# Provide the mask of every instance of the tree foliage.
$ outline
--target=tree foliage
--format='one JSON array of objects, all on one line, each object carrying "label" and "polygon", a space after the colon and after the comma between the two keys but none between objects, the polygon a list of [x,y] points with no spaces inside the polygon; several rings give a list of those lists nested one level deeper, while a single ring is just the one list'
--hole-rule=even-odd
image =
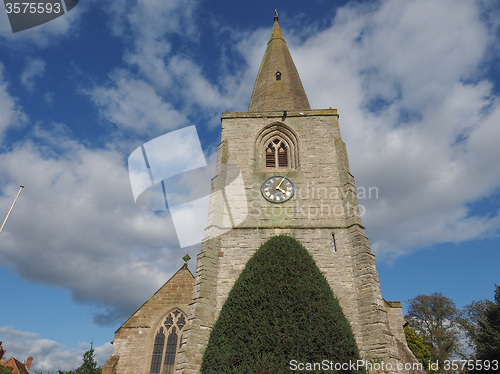
[{"label": "tree foliage", "polygon": [[99,367],[95,358],[94,351],[92,343],[91,346],[89,350],[85,352],[82,365],[77,369],[76,368],[75,374],[101,374],[101,368]]},{"label": "tree foliage", "polygon": [[474,301],[470,304],[464,306],[461,312],[460,322],[463,329],[466,335],[467,335],[469,347],[475,352],[477,348],[477,344],[478,336],[480,332],[480,323],[484,321],[486,317],[486,313],[488,309],[493,303],[489,300],[482,300],[478,301]]},{"label": "tree foliage", "polygon": [[444,372],[443,363],[451,358],[462,354],[462,348],[460,344],[460,313],[452,300],[444,296],[440,293],[435,293],[431,295],[420,295],[408,301],[408,313],[406,317],[410,325],[417,333],[423,337],[424,343],[429,346],[433,362],[438,362],[441,371]]},{"label": "tree foliage", "polygon": [[[486,308],[484,315],[484,318],[480,319],[478,323],[478,329],[476,337],[476,359],[484,361],[500,360],[500,286],[496,285],[494,302],[489,304]],[[500,369],[495,371],[489,371],[492,373],[500,373]]]},{"label": "tree foliage", "polygon": [[98,365],[94,353],[93,344],[91,343],[90,349],[85,352],[83,357],[83,361],[82,365],[78,368],[73,370],[58,370],[57,374],[101,374],[101,369]]},{"label": "tree foliage", "polygon": [[305,248],[295,239],[285,236],[276,236],[265,242],[250,260],[233,286],[214,326],[203,359],[201,373],[206,374],[235,373],[289,373],[291,359],[301,363],[311,363],[320,362],[326,358],[332,361],[341,363],[359,360],[359,352],[350,325],[326,280]]},{"label": "tree foliage", "polygon": [[0,374],[11,374],[13,373],[13,369],[10,367],[8,367],[0,366]]},{"label": "tree foliage", "polygon": [[429,346],[424,343],[424,339],[419,335],[410,327],[406,326],[404,329],[406,339],[408,346],[417,359],[423,366],[429,374],[436,374],[440,372],[429,369],[432,362],[432,358],[431,353]]}]

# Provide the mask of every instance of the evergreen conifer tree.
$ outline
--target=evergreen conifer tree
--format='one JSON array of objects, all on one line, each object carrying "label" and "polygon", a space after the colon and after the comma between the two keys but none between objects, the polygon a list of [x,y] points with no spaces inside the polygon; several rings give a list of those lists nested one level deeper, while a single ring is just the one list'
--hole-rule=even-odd
[{"label": "evergreen conifer tree", "polygon": [[[355,362],[360,359],[359,352],[350,325],[343,312],[328,283],[305,248],[296,240],[287,236],[276,236],[265,242],[250,260],[233,286],[214,326],[203,358],[201,373],[206,374],[235,373],[290,373],[292,365],[327,362],[329,364]],[[315,373],[334,372],[330,367],[316,368]],[[364,369],[360,369],[357,373],[365,373]],[[348,369],[343,373],[352,373]]]},{"label": "evergreen conifer tree", "polygon": [[488,362],[488,368],[484,367],[475,371],[477,372],[500,373],[500,286],[497,285],[495,292],[495,300],[486,309],[485,316],[479,323],[479,330],[476,342],[476,361]]},{"label": "evergreen conifer tree", "polygon": [[75,370],[75,374],[101,374],[101,369],[98,365],[94,354],[93,344],[91,342],[90,350],[86,351],[83,357],[83,362],[81,366],[77,369]]}]

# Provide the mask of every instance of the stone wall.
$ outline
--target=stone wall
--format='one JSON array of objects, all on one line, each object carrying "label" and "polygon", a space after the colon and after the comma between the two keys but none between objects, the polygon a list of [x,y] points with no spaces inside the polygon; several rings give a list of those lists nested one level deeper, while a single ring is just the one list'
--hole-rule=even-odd
[{"label": "stone wall", "polygon": [[192,292],[194,284],[194,277],[185,265],[175,274],[115,332],[115,337],[113,341],[114,350],[113,354],[103,367],[102,374],[144,374],[149,373],[155,332],[158,325],[172,309],[178,308],[187,315],[192,298]]},{"label": "stone wall", "polygon": [[[198,260],[195,289],[186,344],[181,351],[177,373],[193,374],[199,372],[202,357],[211,329],[230,290],[249,259],[262,244],[273,235],[285,234],[296,238],[307,248],[325,276],[351,324],[363,359],[395,364],[402,359],[393,331],[400,337],[402,325],[392,327],[390,322],[400,324],[401,320],[390,314],[381,294],[375,260],[361,222],[353,177],[350,173],[345,145],[341,139],[336,109],[253,113],[252,112],[223,113],[221,144],[219,148],[217,172],[212,185],[213,197],[210,202],[208,231],[212,226],[223,225],[220,218],[226,203],[228,207],[242,196],[215,194],[230,182],[222,164],[227,163],[238,165],[245,183],[248,216],[237,228],[204,242]],[[284,133],[291,147],[292,167],[270,169],[265,167],[263,154],[266,140],[273,131]],[[293,199],[281,204],[272,204],[261,198],[260,187],[263,181],[273,175],[287,176],[294,183],[296,190]]]}]

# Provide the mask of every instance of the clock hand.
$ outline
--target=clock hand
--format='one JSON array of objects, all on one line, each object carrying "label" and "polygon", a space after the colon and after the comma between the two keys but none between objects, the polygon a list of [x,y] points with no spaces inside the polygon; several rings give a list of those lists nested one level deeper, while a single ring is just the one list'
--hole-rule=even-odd
[{"label": "clock hand", "polygon": [[286,178],[283,178],[276,188],[277,189],[279,189],[281,185],[285,179]]},{"label": "clock hand", "polygon": [[284,194],[286,194],[286,191],[285,191],[279,187],[277,187],[275,188]]}]

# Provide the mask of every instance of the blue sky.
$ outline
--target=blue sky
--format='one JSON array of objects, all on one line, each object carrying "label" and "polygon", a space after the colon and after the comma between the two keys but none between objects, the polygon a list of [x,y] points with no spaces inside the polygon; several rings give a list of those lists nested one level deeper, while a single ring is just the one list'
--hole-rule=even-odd
[{"label": "blue sky", "polygon": [[195,124],[208,162],[213,164],[220,135],[220,118],[222,111],[245,111],[271,29],[275,7],[279,9],[280,23],[312,108],[338,108],[341,131],[358,189],[376,188],[377,193],[358,197],[364,213],[362,218],[376,258],[384,299],[404,301],[421,293],[441,292],[462,306],[472,301],[492,297],[495,283],[499,284],[500,172],[500,51],[499,46],[500,6],[496,0],[340,1],[255,1],[251,2],[184,0],[118,0],[111,2],[86,0],[64,16],[36,28],[13,34],[4,11],[0,11],[0,215],[2,222],[21,184],[26,186],[0,238],[0,339],[10,354],[21,360],[34,355],[33,369],[46,371],[76,367],[92,340],[101,364],[111,355],[113,332],[183,264],[182,257],[187,251],[195,260],[199,245],[181,249],[170,218],[141,210],[134,204],[127,168],[127,157],[142,144],[170,131]]}]

